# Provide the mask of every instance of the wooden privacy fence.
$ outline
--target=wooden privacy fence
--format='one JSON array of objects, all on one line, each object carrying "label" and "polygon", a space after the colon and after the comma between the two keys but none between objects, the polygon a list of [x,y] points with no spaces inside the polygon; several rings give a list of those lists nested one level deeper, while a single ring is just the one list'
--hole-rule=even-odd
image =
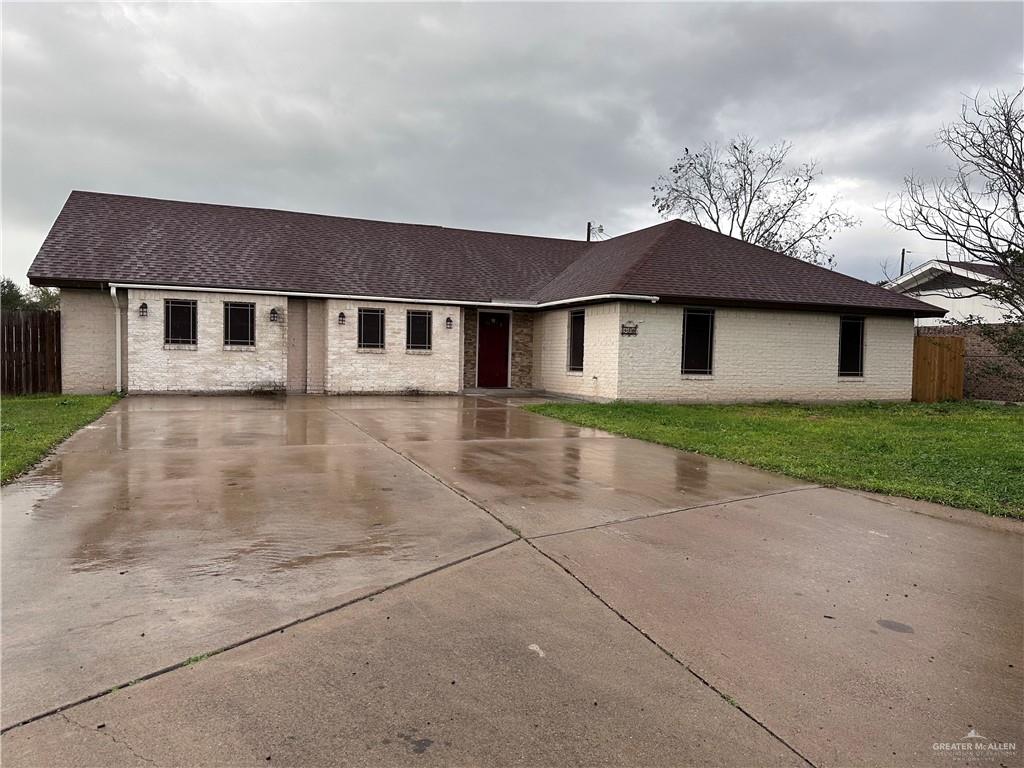
[{"label": "wooden privacy fence", "polygon": [[59,393],[61,389],[61,358],[60,311],[24,310],[20,311],[2,311],[0,323],[0,393],[7,395],[42,393]]},{"label": "wooden privacy fence", "polygon": [[948,336],[915,336],[914,347],[912,389],[912,400],[919,402],[932,402],[963,399],[964,380],[965,342],[964,337]]}]

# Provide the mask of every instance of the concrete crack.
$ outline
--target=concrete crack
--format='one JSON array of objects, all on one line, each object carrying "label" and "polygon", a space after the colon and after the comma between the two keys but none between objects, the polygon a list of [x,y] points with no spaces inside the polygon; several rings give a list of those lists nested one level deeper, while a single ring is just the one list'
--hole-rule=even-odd
[{"label": "concrete crack", "polygon": [[124,748],[135,757],[151,765],[159,765],[156,761],[143,755],[135,750],[130,743],[125,740],[117,738],[111,731],[105,728],[103,729],[91,728],[75,720],[64,712],[57,713],[70,725],[77,727],[88,733],[102,735],[106,737],[119,746]]}]

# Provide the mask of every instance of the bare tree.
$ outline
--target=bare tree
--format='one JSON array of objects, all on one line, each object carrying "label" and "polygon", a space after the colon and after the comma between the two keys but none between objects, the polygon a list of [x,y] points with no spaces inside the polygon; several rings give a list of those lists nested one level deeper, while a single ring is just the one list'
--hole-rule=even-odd
[{"label": "bare tree", "polygon": [[820,205],[812,188],[822,174],[815,161],[790,167],[786,162],[793,145],[783,141],[761,150],[754,139],[740,135],[727,147],[707,143],[696,153],[684,148],[684,154],[652,188],[654,194],[653,205],[665,217],[676,216],[727,235],[820,265],[833,267],[836,257],[825,249],[834,232],[856,225],[859,221],[837,208],[837,198]]},{"label": "bare tree", "polygon": [[[886,216],[892,224],[933,241],[945,243],[960,260],[996,266],[1001,279],[976,285],[972,295],[983,296],[1006,307],[1003,328],[981,330],[1005,353],[1024,363],[1024,88],[1013,94],[997,91],[984,100],[976,96],[964,100],[959,120],[940,129],[936,143],[953,157],[948,178],[925,180],[913,174],[904,178],[904,191],[886,205]],[[969,318],[967,324],[980,325],[979,318]]]}]

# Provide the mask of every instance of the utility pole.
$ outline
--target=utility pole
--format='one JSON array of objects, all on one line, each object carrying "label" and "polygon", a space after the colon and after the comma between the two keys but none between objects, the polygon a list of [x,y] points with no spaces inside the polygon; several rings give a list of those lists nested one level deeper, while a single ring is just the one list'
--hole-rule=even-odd
[{"label": "utility pole", "polygon": [[592,229],[592,222],[588,221],[587,224],[587,228],[586,241],[591,243]]}]

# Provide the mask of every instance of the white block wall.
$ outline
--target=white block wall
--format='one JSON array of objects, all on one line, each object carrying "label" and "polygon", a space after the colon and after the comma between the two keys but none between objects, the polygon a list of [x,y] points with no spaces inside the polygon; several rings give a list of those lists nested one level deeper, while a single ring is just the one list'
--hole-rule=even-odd
[{"label": "white block wall", "polygon": [[[680,373],[682,306],[662,304],[610,303],[586,306],[584,370],[581,374],[567,371],[568,309],[536,313],[534,325],[533,388],[599,400],[709,401],[910,399],[914,324],[910,318],[868,316],[865,325],[865,373],[859,378],[837,376],[839,314],[726,308],[716,309],[712,376],[685,376]],[[272,296],[130,289],[126,320],[126,379],[129,392],[282,390],[287,370],[287,300]],[[461,390],[463,313],[459,307],[376,302],[328,300],[314,324],[326,337],[309,347],[320,360],[309,360],[310,389],[316,391],[322,378],[325,392],[456,392]],[[114,308],[107,291],[65,289],[62,293],[62,382],[66,392],[106,392],[115,389]],[[163,300],[167,298],[195,299],[198,305],[198,344],[192,349],[168,348],[163,342]],[[256,348],[225,348],[223,344],[223,302],[247,300],[256,304]],[[385,308],[385,350],[357,349],[358,307]],[[405,350],[406,310],[429,309],[433,312],[433,349],[428,352]],[[639,330],[636,337],[620,336],[622,323],[637,322]],[[270,307],[280,309],[282,322],[269,323]],[[150,316],[140,319],[137,308],[145,300]],[[338,312],[346,312],[346,325],[337,324]],[[453,329],[444,328],[447,317],[453,318]]]},{"label": "white block wall", "polygon": [[[446,393],[457,392],[461,389],[462,373],[462,312],[455,306],[335,300],[327,300],[327,358],[325,388],[328,393],[379,392],[404,392],[413,391]],[[381,350],[358,349],[358,307],[385,309],[385,348]],[[406,310],[428,310],[432,312],[432,349],[428,351],[406,350]],[[346,314],[346,325],[338,325],[339,312]],[[445,329],[445,319],[452,317],[453,329]]]},{"label": "white block wall", "polygon": [[936,290],[917,292],[913,290],[905,292],[907,295],[948,310],[948,314],[943,318],[930,317],[917,319],[917,325],[940,325],[949,320],[964,320],[971,316],[980,317],[984,323],[1002,323],[1009,310],[1007,306],[999,304],[985,297],[976,295],[972,289],[967,287],[950,287]]},{"label": "white block wall", "polygon": [[534,350],[533,387],[542,390],[601,400],[615,399],[619,396],[620,376],[619,356],[620,306],[617,302],[585,306],[584,364],[582,373],[568,371],[568,336],[569,310],[557,310],[538,313],[534,321]]},{"label": "white block wall", "polygon": [[[280,297],[251,294],[143,290],[131,289],[128,293],[127,330],[128,392],[255,391],[284,389],[286,379],[287,347],[286,300]],[[164,345],[164,299],[191,299],[197,301],[197,345],[192,348]],[[256,347],[224,347],[224,302],[250,302],[255,304]],[[271,307],[280,309],[282,321],[273,323],[268,319]],[[148,317],[141,318],[137,309],[143,301],[148,305]]]},{"label": "white block wall", "polygon": [[109,292],[104,290],[61,289],[61,363],[62,391],[71,394],[87,394],[108,393],[116,390],[115,332],[115,308]]},{"label": "white block wall", "polygon": [[[539,314],[535,326],[535,355],[534,386],[547,391],[597,399],[729,402],[773,400],[909,400],[911,392],[914,330],[911,318],[868,316],[865,323],[864,377],[838,377],[839,314],[745,309],[718,308],[715,312],[713,374],[707,377],[681,374],[682,306],[662,304],[620,303],[587,307],[584,369],[583,376],[567,373],[568,309]],[[638,336],[620,336],[620,325],[631,322],[638,323]]]}]

